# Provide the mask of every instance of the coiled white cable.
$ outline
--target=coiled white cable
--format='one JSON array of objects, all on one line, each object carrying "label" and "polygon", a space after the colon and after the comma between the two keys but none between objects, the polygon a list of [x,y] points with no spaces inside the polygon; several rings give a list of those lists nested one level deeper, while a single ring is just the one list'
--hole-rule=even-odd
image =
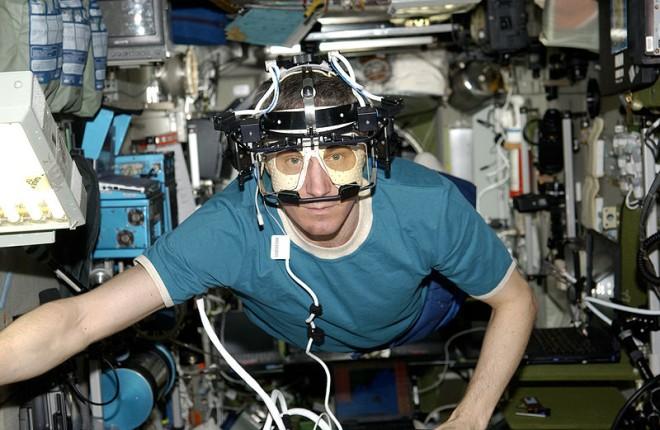
[{"label": "coiled white cable", "polygon": [[279,430],[287,430],[285,426],[279,411],[275,403],[252,376],[238,363],[224,347],[218,338],[205,312],[204,298],[198,298],[196,302],[202,324],[209,338],[222,357],[237,374],[256,392],[265,404],[278,429]]},{"label": "coiled white cable", "polygon": [[632,185],[625,197],[624,202],[626,207],[631,210],[635,210],[639,208],[640,206],[640,201],[636,200],[633,202],[630,201],[630,198],[633,193],[634,189],[633,190]]},{"label": "coiled white cable", "polygon": [[352,67],[348,61],[344,59],[348,70],[348,73],[339,65],[334,55],[329,54],[329,57],[331,65],[336,74],[347,84],[352,88],[352,92],[358,101],[361,107],[366,106],[366,102],[364,98],[358,88],[356,88],[357,83],[355,81],[354,73]]},{"label": "coiled white cable", "polygon": [[[329,370],[326,364],[317,356],[311,352],[311,347],[313,343],[313,339],[309,338],[306,350],[306,354],[320,364],[324,371],[326,378],[326,388],[324,402],[324,406],[326,413],[330,418],[337,428],[339,430],[343,430],[343,427],[334,414],[333,414],[329,405],[329,401],[331,385],[331,378]],[[316,421],[320,425],[322,421]]]},{"label": "coiled white cable", "polygon": [[[338,52],[330,52],[328,55],[332,66],[335,71],[348,85],[352,87],[354,93],[360,102],[361,107],[365,105],[362,96],[366,97],[372,100],[380,102],[383,97],[375,95],[370,92],[362,85],[356,82],[354,71],[349,61],[342,55]],[[343,64],[339,64],[340,61]]]},{"label": "coiled white cable", "polygon": [[[234,115],[239,116],[262,115],[271,111],[275,108],[279,100],[279,78],[280,74],[276,65],[270,65],[268,70],[271,78],[271,85],[261,98],[256,104],[254,109],[234,111]],[[271,94],[273,95],[270,105],[265,109],[261,109],[262,106]]]},{"label": "coiled white cable", "polygon": [[[265,404],[269,412],[262,430],[271,430],[273,422],[279,430],[287,430],[282,419],[284,415],[294,415],[303,417],[312,421],[323,430],[332,430],[330,426],[322,420],[322,416],[308,410],[300,408],[296,408],[288,409],[285,398],[279,390],[273,390],[270,397],[255,379],[238,363],[224,347],[217,336],[205,312],[204,298],[196,299],[196,303],[199,312],[203,327],[215,347],[223,358],[229,365],[259,396]],[[326,409],[328,409],[329,383],[326,387]],[[329,379],[329,371],[323,362],[321,362]],[[319,359],[312,354],[312,358]],[[311,345],[311,341],[307,348],[309,349]],[[338,429],[343,429],[338,424]],[[333,418],[335,416],[328,414]]]},{"label": "coiled white cable", "polygon": [[[272,64],[269,69],[269,73],[271,74],[271,78],[272,82],[269,88],[269,92],[272,88],[274,94],[270,104],[262,113],[269,113],[276,107],[279,100],[279,91],[280,73],[278,68],[276,64]],[[261,110],[261,107],[269,95],[268,91],[260,100],[256,107],[256,110]]]},{"label": "coiled white cable", "polygon": [[[311,352],[311,347],[313,343],[313,339],[309,338],[305,352],[305,354],[320,364],[324,371],[326,378],[326,387],[324,401],[324,405],[326,413],[339,430],[343,430],[341,424],[332,412],[329,405],[329,399],[331,387],[331,378],[329,370],[326,364],[317,356]],[[312,289],[293,272],[290,265],[290,260],[288,257],[285,261],[285,267],[288,274],[300,287],[304,289],[311,298],[313,302],[314,306],[319,306],[319,301],[317,296]],[[266,211],[283,234],[286,235],[286,233],[282,226],[266,206]],[[310,314],[305,321],[313,329],[317,328],[314,322],[315,314]],[[320,421],[320,416],[314,415],[317,417],[315,422],[320,426],[322,430],[328,425],[324,422]]]},{"label": "coiled white cable", "polygon": [[509,161],[503,152],[504,150],[498,145],[496,149],[498,155],[502,161],[504,167],[496,169],[498,174],[501,172],[505,172],[505,175],[498,181],[484,188],[478,193],[476,201],[476,209],[480,214],[480,202],[484,195],[503,186],[507,184],[510,178],[510,166]]},{"label": "coiled white cable", "polygon": [[[317,356],[310,351],[313,343],[313,339],[309,337],[305,353],[308,356],[320,364],[324,371],[326,378],[326,387],[324,401],[324,405],[326,413],[339,430],[343,430],[340,423],[332,412],[329,403],[331,384],[331,376],[327,365]],[[314,291],[291,270],[290,261],[287,257],[285,260],[285,265],[288,275],[302,288],[303,288],[312,299],[314,306],[319,307],[319,301]],[[313,313],[311,313],[305,321],[306,324],[309,324],[312,330],[316,329],[316,326],[313,320],[317,316]]]}]

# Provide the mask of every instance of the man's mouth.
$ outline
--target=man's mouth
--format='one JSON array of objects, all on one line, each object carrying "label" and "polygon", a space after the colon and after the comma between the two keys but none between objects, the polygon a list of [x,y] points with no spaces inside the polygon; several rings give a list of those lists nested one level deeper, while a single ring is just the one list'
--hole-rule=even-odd
[{"label": "man's mouth", "polygon": [[314,205],[305,205],[304,207],[309,210],[321,212],[322,211],[328,210],[334,206],[332,205],[326,205],[322,206]]}]

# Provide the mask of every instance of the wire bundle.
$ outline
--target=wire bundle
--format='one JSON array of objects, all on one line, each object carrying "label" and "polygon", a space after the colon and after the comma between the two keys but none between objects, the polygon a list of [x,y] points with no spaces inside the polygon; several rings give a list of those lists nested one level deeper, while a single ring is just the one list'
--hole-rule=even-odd
[{"label": "wire bundle", "polygon": [[[211,341],[222,357],[227,363],[258,395],[267,407],[269,414],[264,425],[263,430],[271,430],[273,423],[278,430],[289,430],[282,417],[295,416],[300,416],[314,421],[321,430],[331,430],[331,426],[323,421],[324,414],[319,415],[311,411],[300,408],[296,408],[288,409],[283,394],[278,390],[273,390],[270,396],[266,393],[256,380],[236,361],[221,343],[211,324],[205,311],[204,298],[198,298],[196,302],[202,324]],[[326,408],[328,407],[329,387],[329,382],[326,391]],[[333,415],[329,414],[334,420],[340,430],[341,426]],[[329,377],[329,371],[323,362],[323,366],[327,376]],[[316,356],[308,352],[309,355],[322,363]],[[308,345],[308,351],[311,345],[311,341]]]},{"label": "wire bundle", "polygon": [[660,279],[650,259],[650,253],[660,245],[660,232],[655,233],[648,238],[646,224],[652,209],[655,208],[656,196],[660,187],[660,173],[655,178],[642,202],[641,207],[640,224],[639,228],[640,236],[640,242],[637,260],[638,272],[645,281],[650,284],[657,296],[660,297]]}]

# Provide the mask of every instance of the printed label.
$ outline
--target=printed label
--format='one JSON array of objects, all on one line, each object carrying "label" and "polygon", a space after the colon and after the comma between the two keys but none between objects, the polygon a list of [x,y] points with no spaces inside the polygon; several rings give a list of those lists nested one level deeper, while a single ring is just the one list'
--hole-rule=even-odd
[{"label": "printed label", "polygon": [[63,62],[63,24],[61,10],[58,0],[29,0],[29,57],[30,69],[37,78],[40,84],[47,84],[51,81],[60,79]]},{"label": "printed label", "polygon": [[65,85],[81,87],[83,83],[83,75],[91,38],[91,33],[88,13],[82,6],[80,0],[60,0],[60,4],[62,8],[63,34],[63,56],[62,77],[61,82]]},{"label": "printed label", "polygon": [[92,52],[94,59],[95,89],[100,92],[104,89],[106,76],[107,56],[108,32],[102,17],[102,12],[96,0],[90,2],[89,16],[92,38]]},{"label": "printed label", "polygon": [[646,52],[653,52],[654,50],[654,41],[653,36],[646,36],[645,40],[646,48]]},{"label": "printed label", "polygon": [[620,54],[615,55],[614,60],[614,67],[616,68],[623,67],[624,65],[624,57],[622,53]]}]

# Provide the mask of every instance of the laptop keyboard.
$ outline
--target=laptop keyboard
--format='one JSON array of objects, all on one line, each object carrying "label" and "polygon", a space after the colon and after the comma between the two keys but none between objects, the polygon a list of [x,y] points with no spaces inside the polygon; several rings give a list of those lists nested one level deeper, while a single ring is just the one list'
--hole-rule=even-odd
[{"label": "laptop keyboard", "polygon": [[553,328],[551,329],[537,329],[533,331],[533,335],[536,341],[538,341],[546,353],[561,355],[584,355],[599,352],[599,349],[592,343],[588,337],[581,335],[575,328]]},{"label": "laptop keyboard", "polygon": [[577,329],[569,327],[555,328],[534,329],[527,350],[526,358],[530,362],[538,361],[543,362],[609,362],[618,360],[618,348],[612,343],[612,336],[603,331],[591,330],[588,336],[582,335]]}]

